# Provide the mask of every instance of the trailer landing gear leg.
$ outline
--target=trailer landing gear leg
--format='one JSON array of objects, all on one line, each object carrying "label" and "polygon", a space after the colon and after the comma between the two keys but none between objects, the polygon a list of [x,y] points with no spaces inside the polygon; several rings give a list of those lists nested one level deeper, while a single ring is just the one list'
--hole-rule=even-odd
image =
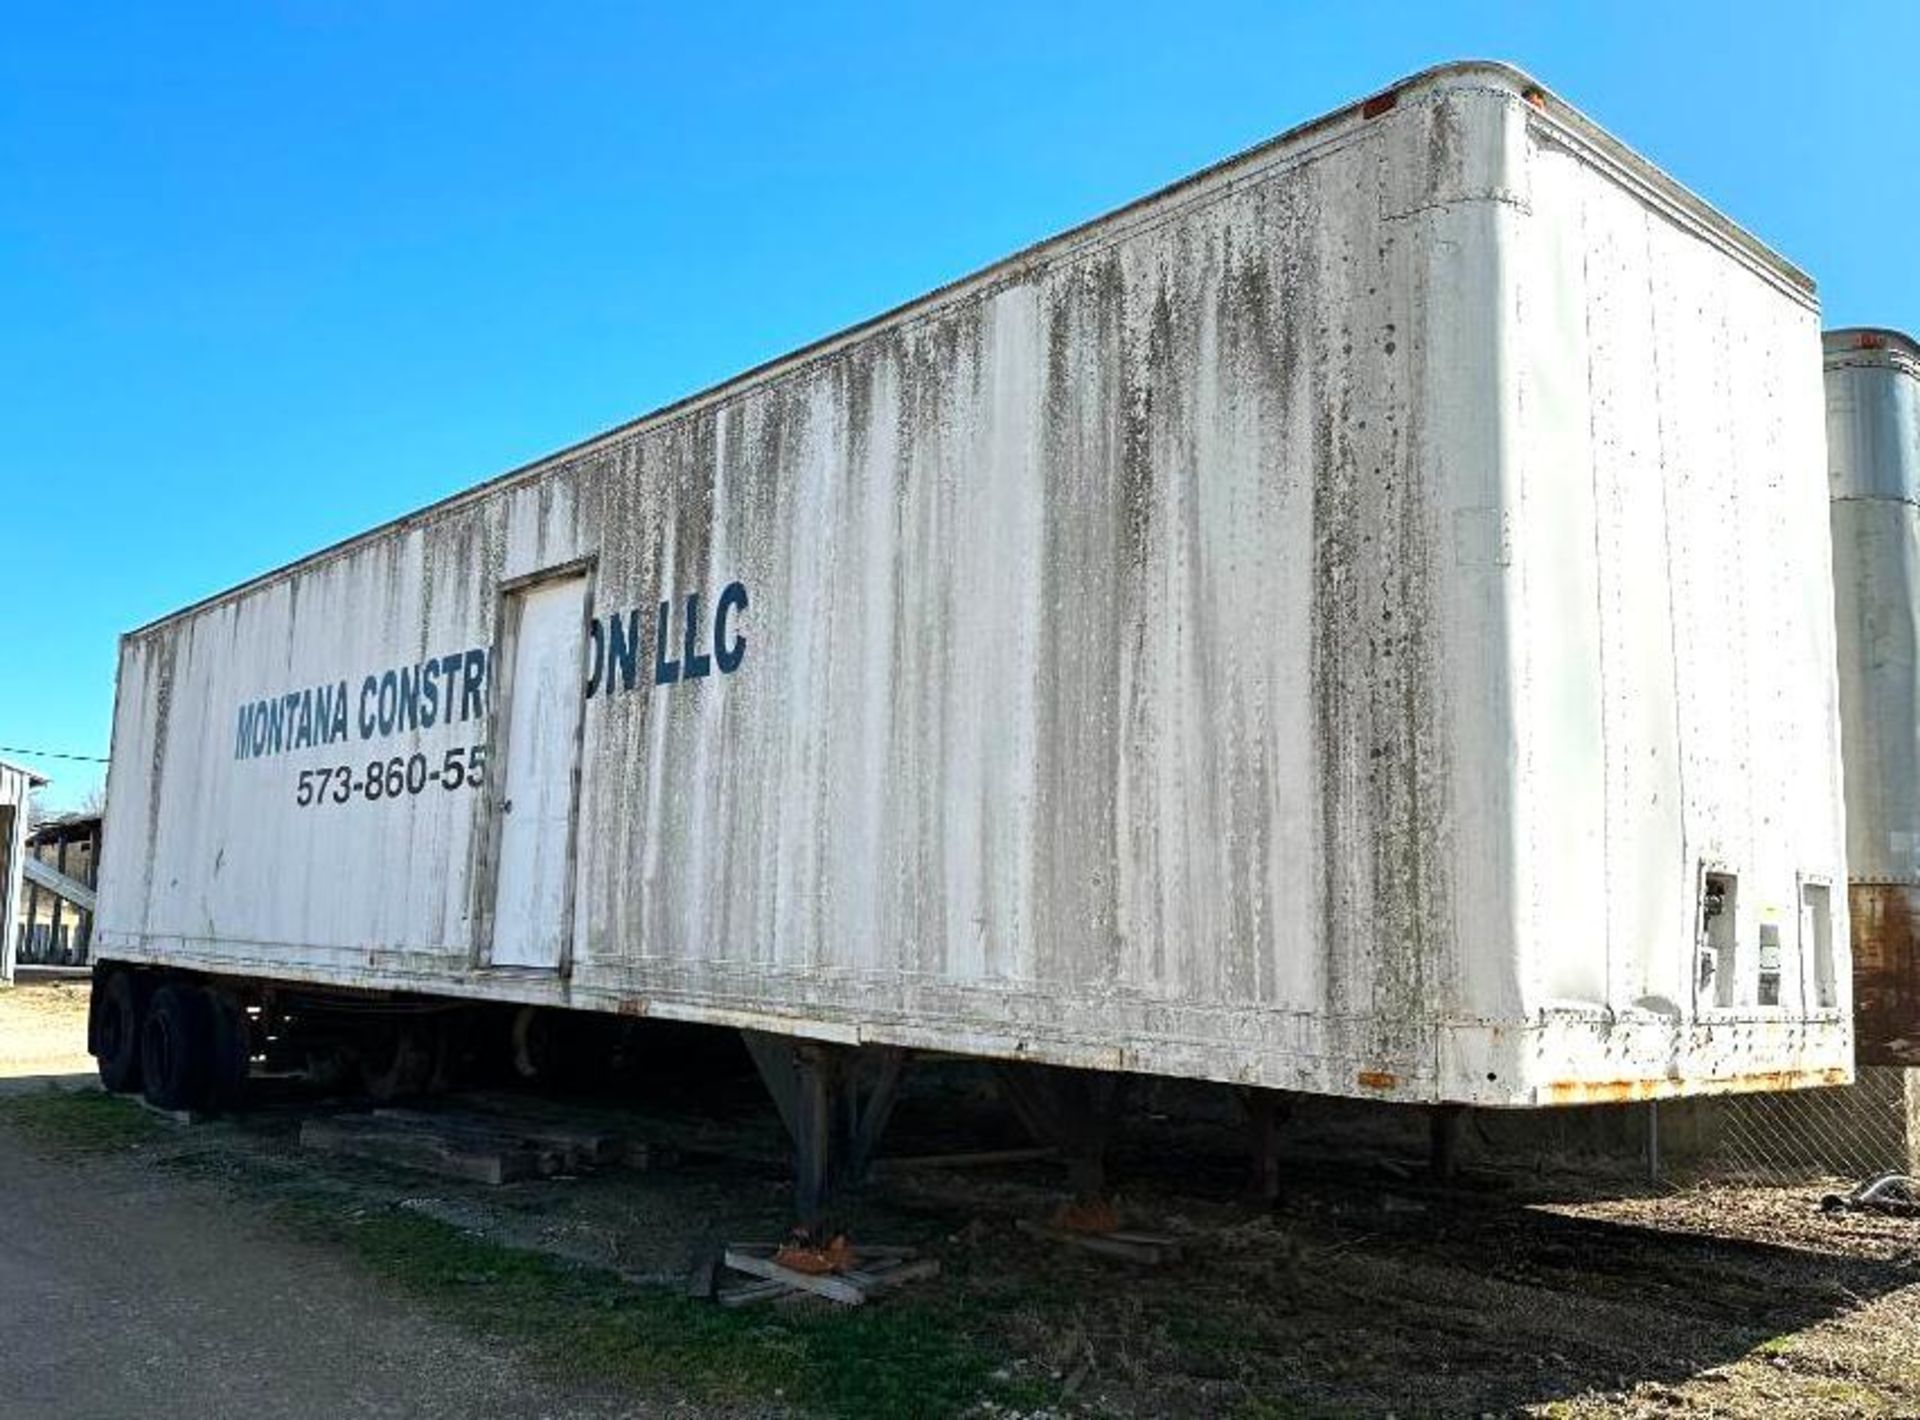
[{"label": "trailer landing gear leg", "polygon": [[794,1147],[796,1241],[819,1249],[828,1245],[840,1231],[834,1212],[843,1190],[862,1182],[892,1110],[905,1060],[905,1051],[891,1047],[856,1048],[745,1031],[741,1034],[778,1110]]},{"label": "trailer landing gear leg", "polygon": [[1087,1232],[1111,1231],[1118,1223],[1117,1212],[1107,1194],[1106,1154],[1123,1104],[1125,1077],[1111,1072],[1070,1070],[1051,1066],[1004,1064],[998,1072],[1004,1095],[1022,1122],[1038,1141],[1058,1149],[1066,1160],[1071,1199],[1057,1219],[1062,1227]]},{"label": "trailer landing gear leg", "polygon": [[1437,1104],[1430,1108],[1430,1172],[1436,1182],[1446,1183],[1454,1181],[1457,1171],[1457,1146],[1460,1120],[1465,1107],[1457,1104]]},{"label": "trailer landing gear leg", "polygon": [[1248,1138],[1251,1158],[1248,1182],[1248,1196],[1254,1201],[1264,1204],[1274,1204],[1280,1193],[1279,1132],[1292,1113],[1295,1098],[1288,1092],[1244,1086],[1239,1094],[1248,1116]]}]

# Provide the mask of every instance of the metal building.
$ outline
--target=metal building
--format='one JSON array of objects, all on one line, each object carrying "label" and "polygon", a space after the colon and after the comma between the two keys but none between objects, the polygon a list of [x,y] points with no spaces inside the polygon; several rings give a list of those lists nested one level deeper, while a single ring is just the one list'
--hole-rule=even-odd
[{"label": "metal building", "polygon": [[24,863],[27,857],[26,840],[29,824],[31,791],[49,781],[32,770],[0,760],[0,981],[9,983],[14,979],[15,949],[14,924],[23,889]]},{"label": "metal building", "polygon": [[1806,276],[1533,82],[1496,64],[1435,69],[839,336],[133,632],[122,644],[96,957],[238,983],[297,982],[676,1018],[829,1042],[923,1048],[1393,1100],[1534,1106],[1841,1082],[1852,1065],[1841,785],[1816,304]]}]

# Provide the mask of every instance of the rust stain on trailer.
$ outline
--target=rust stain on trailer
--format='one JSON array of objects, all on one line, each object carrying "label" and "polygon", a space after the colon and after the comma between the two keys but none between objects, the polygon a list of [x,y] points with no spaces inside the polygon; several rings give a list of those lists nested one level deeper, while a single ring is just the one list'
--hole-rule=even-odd
[{"label": "rust stain on trailer", "polygon": [[1361,1071],[1356,1076],[1356,1083],[1365,1089],[1378,1090],[1391,1090],[1398,1084],[1398,1077],[1393,1073],[1381,1071]]},{"label": "rust stain on trailer", "polygon": [[1920,950],[1916,949],[1914,899],[1916,889],[1901,884],[1855,883],[1849,885],[1857,1062],[1864,1065],[1908,1066],[1920,1064]]},{"label": "rust stain on trailer", "polygon": [[1388,90],[1363,101],[1360,111],[1362,118],[1370,120],[1389,112],[1396,106],[1398,98],[1397,91]]},{"label": "rust stain on trailer", "polygon": [[1556,1081],[1540,1087],[1538,1103],[1556,1105],[1624,1103],[1669,1098],[1684,1093],[1750,1093],[1845,1085],[1850,1083],[1848,1070],[1839,1068],[1755,1072],[1713,1079],[1678,1080],[1663,1078],[1605,1081]]}]

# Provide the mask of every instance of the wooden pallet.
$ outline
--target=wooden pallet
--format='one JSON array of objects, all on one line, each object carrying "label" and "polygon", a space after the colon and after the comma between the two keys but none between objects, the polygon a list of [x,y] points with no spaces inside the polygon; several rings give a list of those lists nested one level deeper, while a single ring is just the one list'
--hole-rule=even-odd
[{"label": "wooden pallet", "polygon": [[875,1296],[913,1281],[938,1275],[938,1260],[918,1257],[912,1248],[861,1245],[854,1250],[855,1265],[840,1272],[816,1274],[788,1268],[773,1260],[780,1250],[779,1244],[737,1243],[728,1244],[723,1256],[724,1268],[756,1279],[745,1284],[717,1290],[715,1297],[725,1307],[798,1295],[818,1296],[843,1305],[862,1305]]},{"label": "wooden pallet", "polygon": [[614,1133],[562,1119],[545,1118],[532,1111],[522,1114],[493,1110],[425,1110],[406,1108],[381,1108],[373,1111],[373,1117],[402,1127],[469,1138],[502,1140],[522,1143],[552,1157],[556,1171],[582,1171],[625,1162],[628,1140]]},{"label": "wooden pallet", "polygon": [[301,1123],[301,1145],[321,1151],[492,1185],[563,1174],[579,1173],[614,1164],[645,1168],[657,1161],[657,1155],[643,1142],[569,1120],[546,1118],[533,1110],[524,1114],[454,1109],[379,1108],[369,1112],[310,1118]]},{"label": "wooden pallet", "polygon": [[422,1130],[368,1115],[311,1118],[301,1123],[301,1146],[333,1154],[492,1185],[539,1177],[554,1171],[549,1158],[533,1147],[500,1138],[484,1139],[465,1137],[443,1130]]},{"label": "wooden pallet", "polygon": [[[643,1171],[676,1162],[679,1151],[657,1138],[662,1131],[636,1109],[563,1102],[501,1090],[468,1091],[446,1097],[446,1111],[490,1121],[500,1126],[569,1145],[579,1151],[580,1166],[625,1167]],[[644,1130],[650,1137],[643,1139],[634,1137],[635,1130]]]}]

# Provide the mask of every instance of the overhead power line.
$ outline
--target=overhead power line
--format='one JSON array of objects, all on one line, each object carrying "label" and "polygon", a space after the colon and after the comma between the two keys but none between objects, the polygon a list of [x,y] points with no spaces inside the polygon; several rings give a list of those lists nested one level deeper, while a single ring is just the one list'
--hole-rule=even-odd
[{"label": "overhead power line", "polygon": [[7,746],[0,746],[0,754],[11,754],[31,757],[105,764],[110,762],[107,758],[103,757],[28,748]]}]

